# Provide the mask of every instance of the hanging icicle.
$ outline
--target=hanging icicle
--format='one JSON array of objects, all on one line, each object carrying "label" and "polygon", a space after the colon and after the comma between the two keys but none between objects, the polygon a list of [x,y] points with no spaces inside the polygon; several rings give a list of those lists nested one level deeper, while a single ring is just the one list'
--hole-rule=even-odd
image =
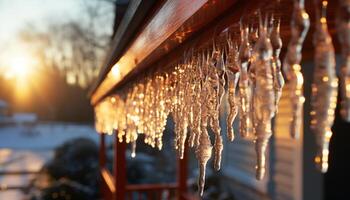
[{"label": "hanging icicle", "polygon": [[189,139],[189,146],[192,147],[197,146],[199,143],[200,130],[201,112],[201,104],[200,100],[201,96],[200,97],[201,91],[201,80],[202,76],[201,69],[201,65],[203,61],[203,55],[199,56],[197,56],[192,58],[191,63],[192,71],[189,73],[193,74],[192,78],[191,95],[191,106],[192,104],[191,110],[192,114],[191,115],[191,120],[190,125],[191,133]]},{"label": "hanging icicle", "polygon": [[331,127],[333,124],[337,99],[338,81],[336,76],[335,61],[335,54],[331,36],[328,31],[326,16],[327,1],[322,1],[322,11],[321,15],[317,9],[316,16],[316,28],[313,40],[315,48],[315,56],[314,63],[315,61],[314,77],[312,86],[311,107],[312,105],[311,118],[311,127],[316,136],[317,152],[315,159],[316,165],[322,172],[326,172],[328,168],[328,148],[331,135],[332,137]]},{"label": "hanging icicle", "polygon": [[250,107],[251,101],[251,91],[249,79],[248,70],[251,54],[251,47],[249,41],[249,29],[241,25],[240,29],[241,35],[241,41],[239,49],[239,59],[238,57],[240,75],[239,82],[239,112],[240,126],[239,128],[241,137],[247,137],[251,131],[250,129],[252,121],[251,120],[251,111]]},{"label": "hanging icicle", "polygon": [[238,49],[237,45],[233,43],[232,39],[230,37],[227,39],[228,45],[228,51],[226,61],[226,71],[228,82],[228,97],[229,109],[227,117],[227,135],[229,140],[232,141],[234,140],[234,136],[233,123],[235,119],[238,112],[238,107],[236,99],[236,90],[239,78],[238,54]]},{"label": "hanging icicle", "polygon": [[260,20],[258,28],[254,28],[254,26],[251,27],[249,36],[251,47],[250,49],[251,51],[250,63],[248,71],[249,83],[249,112],[248,114],[249,118],[248,131],[253,135],[257,134],[256,133],[255,124],[254,119],[255,121],[255,109],[256,105],[254,103],[255,90],[256,86],[256,67],[252,63],[256,61],[257,52],[256,45],[259,39],[259,29],[261,29],[262,22],[261,19],[261,13],[259,9],[259,16]]},{"label": "hanging icicle", "polygon": [[270,38],[273,50],[272,60],[273,76],[274,83],[275,99],[275,103],[276,113],[278,110],[278,106],[282,93],[282,89],[284,85],[284,79],[281,70],[281,62],[279,57],[282,47],[282,40],[280,36],[280,20],[276,20],[278,21],[276,23],[273,17],[272,18]]},{"label": "hanging icicle", "polygon": [[265,154],[269,139],[272,135],[271,124],[271,120],[274,115],[275,111],[275,97],[273,76],[273,72],[271,64],[272,53],[273,51],[271,43],[268,37],[267,26],[267,17],[264,23],[260,22],[259,33],[259,38],[254,47],[254,53],[252,62],[250,67],[254,72],[254,85],[253,89],[254,93],[253,97],[254,111],[254,120],[253,118],[255,133],[255,147],[257,155],[257,167],[256,178],[259,180],[263,179],[265,172],[266,165],[266,161]]},{"label": "hanging icicle", "polygon": [[[279,57],[282,46],[280,34],[280,20],[273,20],[269,28],[266,17],[265,23],[261,22],[259,28],[250,28],[246,25],[240,24],[240,41],[233,40],[236,38],[226,38],[227,44],[213,44],[212,48],[207,46],[197,52],[193,49],[189,52],[185,53],[183,58],[167,70],[155,70],[145,75],[142,79],[126,85],[120,93],[99,103],[95,108],[96,120],[96,128],[99,132],[112,134],[117,129],[119,142],[131,143],[131,153],[132,157],[136,156],[136,145],[139,134],[143,134],[145,143],[160,150],[164,147],[162,140],[168,117],[171,114],[174,124],[174,145],[179,158],[183,158],[187,146],[194,148],[199,167],[198,189],[202,196],[205,183],[205,169],[213,153],[214,157],[213,163],[216,170],[220,170],[223,141],[219,118],[227,81],[228,102],[229,106],[227,118],[227,138],[232,141],[235,136],[233,126],[237,113],[239,113],[239,129],[241,137],[255,136],[255,148],[257,155],[256,176],[259,180],[263,179],[266,169],[266,161],[265,154],[269,139],[272,135],[271,120],[276,113],[284,82],[281,72],[281,64]],[[292,87],[293,113],[294,118],[292,123],[293,130],[297,130],[298,121],[301,117],[299,112],[302,105],[302,76],[300,72],[301,49],[309,24],[308,17],[303,8],[303,2],[296,2],[292,22],[292,36],[284,63],[287,78]],[[211,141],[208,128],[213,132],[215,139]],[[326,87],[318,83],[316,87]],[[293,135],[298,132],[292,131]]]},{"label": "hanging icicle", "polygon": [[209,94],[208,99],[209,104],[210,104],[208,112],[209,116],[209,123],[211,130],[215,133],[214,152],[214,169],[219,170],[220,168],[222,149],[223,151],[223,140],[222,142],[219,114],[221,102],[223,98],[225,89],[224,90],[225,84],[225,69],[222,51],[217,48],[213,42],[213,49],[209,64],[208,77],[209,84],[208,91]]},{"label": "hanging icicle", "polygon": [[283,64],[283,69],[287,80],[290,86],[290,98],[292,106],[292,116],[290,128],[290,133],[293,138],[298,138],[300,133],[301,127],[302,113],[302,109],[304,101],[303,90],[303,84],[304,80],[301,72],[301,66],[300,64],[302,56],[302,46],[305,39],[307,33],[309,29],[310,23],[309,17],[304,8],[304,0],[294,0],[294,10],[292,15],[291,28],[291,37]]},{"label": "hanging icicle", "polygon": [[341,69],[339,74],[340,78],[340,86],[341,104],[340,113],[343,119],[350,123],[350,0],[339,0],[339,5],[336,22],[337,22],[337,28],[338,38],[340,42],[342,53],[342,62]]},{"label": "hanging icicle", "polygon": [[[208,161],[211,157],[212,153],[212,147],[213,149],[207,130],[208,128],[209,112],[211,105],[208,100],[208,99],[210,95],[210,90],[211,86],[209,81],[209,77],[206,74],[202,81],[201,105],[201,132],[199,138],[199,144],[196,149],[196,156],[198,160],[199,166],[200,171],[199,172],[198,187],[200,195],[202,196],[203,194],[205,182],[205,174],[206,166]],[[207,60],[203,65],[203,69],[204,67],[207,73],[210,64],[209,63],[209,57],[208,55]]]}]

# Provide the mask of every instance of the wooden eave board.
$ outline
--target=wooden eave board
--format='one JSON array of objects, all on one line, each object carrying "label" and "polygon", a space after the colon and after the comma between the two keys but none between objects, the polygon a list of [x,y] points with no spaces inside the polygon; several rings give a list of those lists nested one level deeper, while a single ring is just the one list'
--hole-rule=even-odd
[{"label": "wooden eave board", "polygon": [[[105,97],[120,89],[126,83],[131,82],[138,76],[142,77],[147,70],[154,68],[158,68],[165,67],[182,57],[184,52],[192,48],[196,50],[205,48],[211,45],[213,39],[225,41],[225,32],[236,33],[237,39],[239,39],[239,22],[242,18],[243,23],[253,24],[258,22],[258,9],[263,15],[268,14],[281,18],[281,33],[284,44],[281,57],[283,58],[290,35],[290,23],[293,6],[293,0],[287,0],[274,1],[268,0],[224,0],[220,1],[212,0],[198,0],[194,1],[180,0],[168,0],[162,6],[141,32],[135,39],[123,55],[113,67],[93,94],[91,100],[92,105],[95,105]],[[315,11],[313,1],[306,1],[306,9],[311,18],[311,27],[304,45],[304,50],[303,57],[310,59],[313,55],[312,33],[314,32],[314,19]],[[339,50],[339,45],[335,36],[335,22],[336,1],[329,1],[328,12],[328,22],[330,31],[333,35],[334,43],[338,52]]]}]

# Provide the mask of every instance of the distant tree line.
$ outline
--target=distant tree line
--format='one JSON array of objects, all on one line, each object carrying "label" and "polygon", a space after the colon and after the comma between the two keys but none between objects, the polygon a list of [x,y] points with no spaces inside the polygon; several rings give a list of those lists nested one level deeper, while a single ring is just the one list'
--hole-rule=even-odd
[{"label": "distant tree line", "polygon": [[87,96],[87,88],[83,88],[77,85],[72,85],[67,83],[64,76],[58,71],[55,70],[41,69],[45,71],[41,73],[40,77],[36,77],[33,75],[31,83],[33,83],[30,90],[31,94],[24,104],[18,104],[13,90],[13,84],[4,78],[0,76],[0,99],[2,99],[9,103],[10,109],[13,112],[36,112],[40,120],[70,121],[73,122],[93,122],[93,111]]},{"label": "distant tree line", "polygon": [[32,52],[40,62],[35,72],[28,77],[29,81],[30,93],[29,97],[24,104],[19,104],[16,100],[14,92],[13,83],[0,74],[0,98],[8,102],[13,111],[26,112],[34,112],[38,114],[40,120],[46,120],[70,121],[79,122],[93,122],[93,110],[89,102],[88,96],[89,86],[95,81],[115,30],[114,24],[116,0],[107,1],[101,0],[93,1],[82,1],[82,5],[83,11],[80,19],[68,19],[64,21],[60,20],[48,22],[46,27],[38,27],[32,24],[28,24],[19,34],[20,40],[27,45],[29,45]]}]

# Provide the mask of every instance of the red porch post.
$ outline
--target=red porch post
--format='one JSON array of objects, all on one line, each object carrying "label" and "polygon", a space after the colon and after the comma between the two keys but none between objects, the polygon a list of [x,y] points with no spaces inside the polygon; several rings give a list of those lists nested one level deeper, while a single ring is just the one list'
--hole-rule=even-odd
[{"label": "red porch post", "polygon": [[184,155],[183,159],[178,158],[177,176],[178,192],[178,199],[181,200],[185,200],[185,198],[184,196],[187,192],[187,177],[188,173],[187,171],[188,153],[188,147],[186,146],[185,148]]},{"label": "red porch post", "polygon": [[126,195],[126,186],[127,182],[126,173],[127,175],[126,166],[126,161],[125,154],[126,146],[125,142],[120,143],[118,140],[118,131],[115,131],[114,138],[115,139],[114,144],[114,177],[116,189],[115,196],[115,200],[124,200]]},{"label": "red porch post", "polygon": [[100,133],[100,140],[99,155],[99,159],[100,169],[104,168],[106,163],[106,150],[105,139],[105,135],[104,133]]}]

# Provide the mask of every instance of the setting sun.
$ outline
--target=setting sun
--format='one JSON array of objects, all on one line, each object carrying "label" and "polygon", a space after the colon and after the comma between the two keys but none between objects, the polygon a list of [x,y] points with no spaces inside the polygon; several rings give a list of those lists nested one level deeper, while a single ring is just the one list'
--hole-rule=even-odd
[{"label": "setting sun", "polygon": [[38,60],[25,45],[20,45],[16,48],[12,49],[7,52],[6,56],[3,57],[3,62],[1,71],[3,72],[4,77],[13,88],[13,92],[15,100],[17,104],[22,104],[27,102],[30,98],[32,92],[31,90],[33,83],[32,81],[36,71],[38,68],[39,61]]},{"label": "setting sun", "polygon": [[32,72],[35,67],[35,66],[37,63],[35,59],[28,55],[24,54],[20,55],[11,57],[9,61],[9,65],[6,73],[6,77],[9,79],[14,78],[24,79]]}]

